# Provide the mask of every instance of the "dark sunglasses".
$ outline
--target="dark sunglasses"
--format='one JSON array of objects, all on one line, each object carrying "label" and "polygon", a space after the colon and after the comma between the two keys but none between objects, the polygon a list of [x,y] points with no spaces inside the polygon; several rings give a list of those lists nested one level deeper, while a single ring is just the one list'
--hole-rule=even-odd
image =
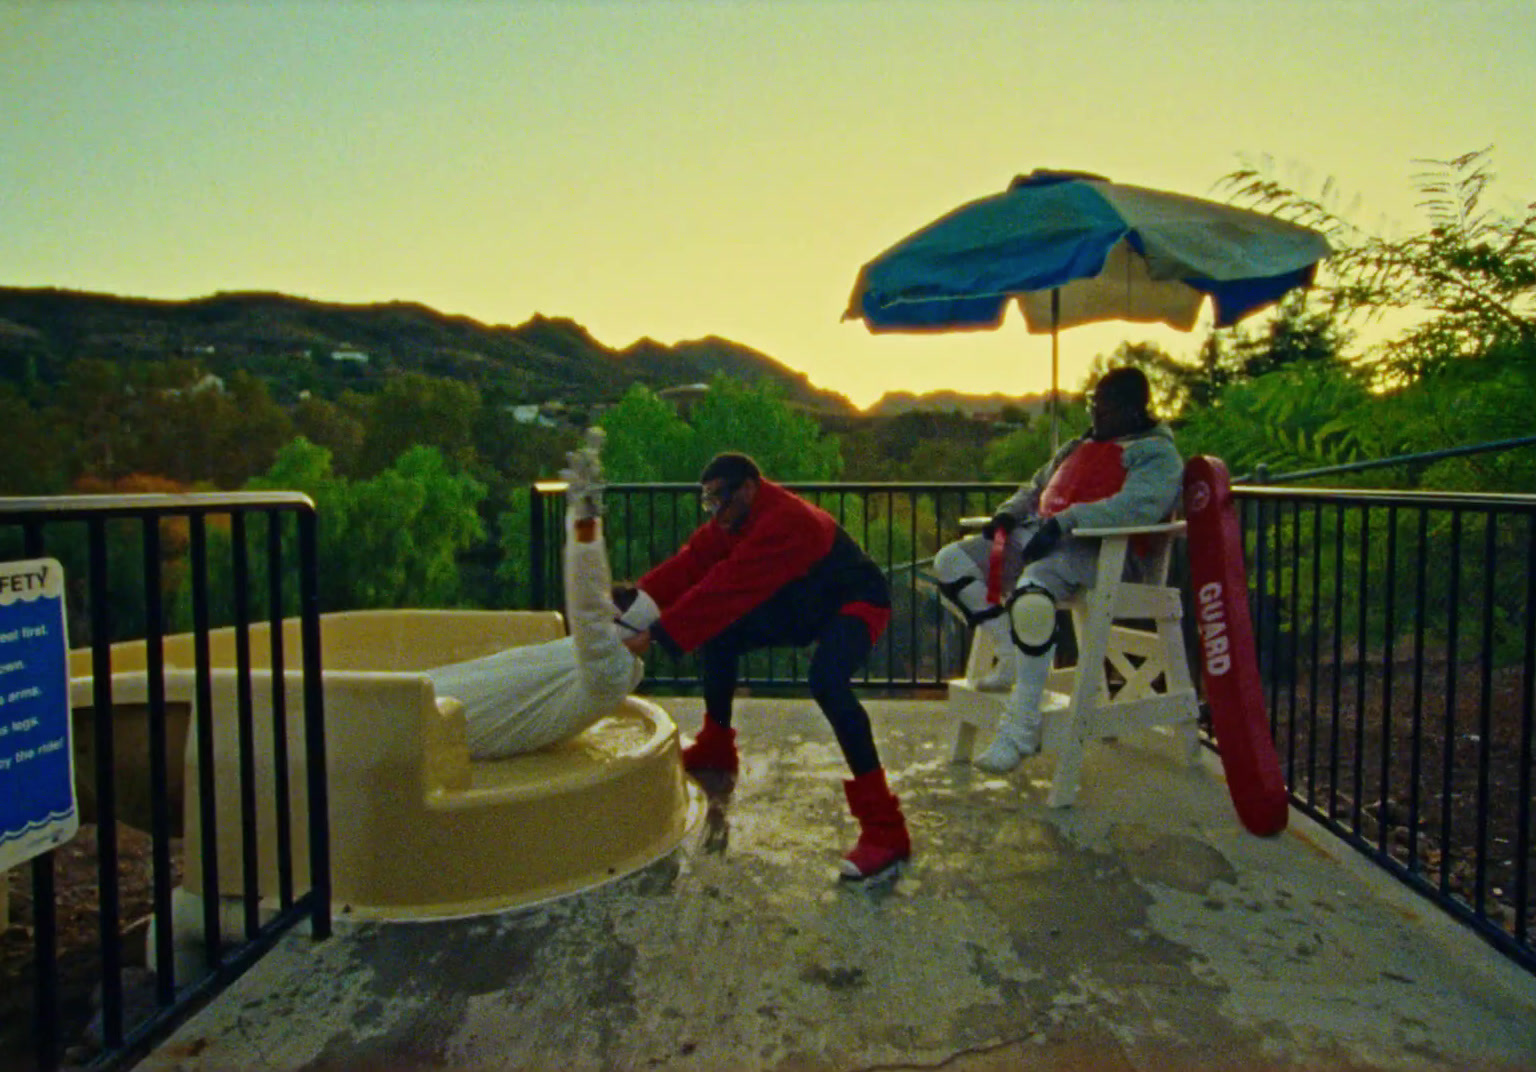
[{"label": "dark sunglasses", "polygon": [[732,499],[742,486],[745,481],[725,481],[720,484],[718,488],[712,491],[707,488],[700,488],[700,501],[703,509],[712,514],[716,514]]}]

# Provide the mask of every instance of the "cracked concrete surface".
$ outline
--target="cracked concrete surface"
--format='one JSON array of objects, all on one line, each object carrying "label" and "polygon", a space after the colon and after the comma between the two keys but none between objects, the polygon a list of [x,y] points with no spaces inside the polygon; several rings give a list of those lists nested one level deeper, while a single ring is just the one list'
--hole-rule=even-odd
[{"label": "cracked concrete surface", "polygon": [[[543,905],[480,918],[424,923],[352,923],[339,916],[335,938],[319,944],[294,934],[141,1064],[141,1070],[686,1069],[699,1071],[865,1069],[1195,1070],[1199,1069],[1536,1070],[1536,980],[1301,819],[1277,839],[1254,839],[1237,824],[1215,764],[1180,765],[1174,744],[1150,737],[1091,748],[1077,806],[1057,812],[1044,805],[1053,760],[1038,756],[1006,779],[951,765],[942,704],[883,700],[870,705],[886,766],[910,820],[917,857],[898,882],[863,891],[838,884],[834,864],[854,835],[838,783],[844,771],[830,733],[809,701],[743,698],[737,710],[745,768],[730,798],[714,802],[675,854],[604,887]],[[699,700],[660,699],[687,733],[699,723]]]}]

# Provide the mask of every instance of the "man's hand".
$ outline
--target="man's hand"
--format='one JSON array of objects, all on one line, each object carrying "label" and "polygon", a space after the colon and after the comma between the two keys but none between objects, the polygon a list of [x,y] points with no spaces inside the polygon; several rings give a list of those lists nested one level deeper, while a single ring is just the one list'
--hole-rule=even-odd
[{"label": "man's hand", "polygon": [[982,528],[983,537],[990,541],[998,531],[1008,534],[1019,526],[1019,519],[1010,514],[999,512],[992,517]]},{"label": "man's hand", "polygon": [[1026,564],[1047,556],[1060,542],[1062,535],[1061,526],[1058,520],[1053,517],[1045,520],[1031,536],[1023,549],[1023,559]]},{"label": "man's hand", "polygon": [[644,656],[651,646],[652,640],[650,630],[648,629],[623,638],[622,643],[631,653],[638,657]]}]

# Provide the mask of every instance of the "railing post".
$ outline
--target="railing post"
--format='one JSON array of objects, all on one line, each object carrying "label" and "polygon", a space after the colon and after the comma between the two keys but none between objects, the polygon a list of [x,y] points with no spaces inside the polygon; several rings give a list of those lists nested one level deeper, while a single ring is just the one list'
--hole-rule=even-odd
[{"label": "railing post", "polygon": [[530,598],[532,609],[547,609],[547,597],[545,577],[546,545],[545,505],[541,491],[542,485],[537,483],[530,486],[529,535],[529,560]]},{"label": "railing post", "polygon": [[89,619],[91,628],[93,723],[96,768],[94,774],[96,795],[98,910],[100,947],[102,1038],[107,1049],[119,1049],[123,1041],[123,1002],[120,889],[118,879],[118,842],[114,710],[111,694],[111,620],[105,519],[92,518],[88,526]]},{"label": "railing post", "polygon": [[[328,938],[331,933],[331,886],[329,844],[328,786],[326,763],[321,654],[320,610],[318,589],[317,516],[313,510],[298,513],[301,598],[300,621],[304,690],[306,759],[309,805],[309,846],[312,905],[311,925],[312,935],[316,940]],[[274,681],[274,689],[283,687]]]},{"label": "railing post", "polygon": [[[271,688],[275,826],[280,908],[286,912],[293,904],[294,876],[291,827],[287,692],[286,686]],[[286,682],[286,657],[284,648],[282,564],[283,556],[283,513],[272,511],[267,514],[267,550],[269,665],[273,682]]]},{"label": "railing post", "polygon": [[194,682],[201,871],[205,969],[210,975],[218,970],[222,945],[218,853],[219,836],[215,778],[215,723],[211,674],[209,586],[205,514],[195,511],[190,518],[189,541],[192,598]]},{"label": "railing post", "polygon": [[[49,850],[34,857],[31,862],[33,908],[34,992],[34,1051],[39,1072],[54,1072],[61,1064],[61,1033],[59,1019],[58,931],[57,922],[55,850]],[[41,558],[46,553],[41,525],[25,524],[23,531],[24,557]]]},{"label": "railing post", "polygon": [[157,999],[162,1008],[176,1003],[174,932],[172,913],[172,858],[171,854],[170,765],[173,759],[168,753],[167,703],[164,676],[164,608],[162,594],[160,519],[152,517],[144,519],[142,548],[146,607],[145,663],[147,670],[151,780],[152,883]]},{"label": "railing post", "polygon": [[[28,559],[45,557],[48,525],[83,524],[83,564],[70,556],[69,569],[86,568],[71,580],[85,592],[75,625],[88,644],[97,830],[97,901],[100,1025],[92,1067],[112,1067],[164,1035],[193,1004],[222,989],[271,947],[273,940],[303,916],[291,907],[291,865],[285,868],[284,910],[270,925],[247,930],[244,947],[225,957],[219,908],[214,763],[206,749],[213,745],[210,635],[212,630],[207,516],[229,513],[234,552],[230,565],[240,650],[236,655],[242,723],[249,721],[251,664],[246,583],[251,580],[244,517],[249,508],[299,513],[308,724],[312,889],[305,899],[316,939],[331,932],[328,799],[324,751],[315,506],[307,496],[292,492],[246,493],[60,496],[32,499],[0,497],[0,526],[21,532],[21,553]],[[144,628],[141,668],[130,647],[127,671],[144,675],[151,837],[156,1009],[127,1024],[123,989],[122,894],[119,883],[119,759],[124,744],[114,703],[114,607],[132,595],[113,590],[115,551],[126,528],[112,527],[122,517],[141,525]],[[175,979],[176,942],[171,919],[171,764],[181,760],[170,752],[165,654],[162,520],[185,519],[189,570],[193,624],[191,669],[202,825],[205,974],[189,981]],[[60,944],[67,936],[61,924],[55,850],[31,858],[34,969],[33,1066],[44,1072],[59,1068],[76,997],[60,974]],[[281,650],[281,530],[275,522],[269,531],[273,642]],[[242,797],[249,795],[252,726],[240,725]],[[254,830],[252,811],[243,805],[240,827],[247,838]],[[274,652],[273,679],[282,682],[282,657]],[[244,860],[247,879],[254,870],[248,851]],[[286,781],[279,774],[280,798],[287,799]],[[84,672],[71,652],[71,673]],[[274,738],[284,741],[279,715]]]}]

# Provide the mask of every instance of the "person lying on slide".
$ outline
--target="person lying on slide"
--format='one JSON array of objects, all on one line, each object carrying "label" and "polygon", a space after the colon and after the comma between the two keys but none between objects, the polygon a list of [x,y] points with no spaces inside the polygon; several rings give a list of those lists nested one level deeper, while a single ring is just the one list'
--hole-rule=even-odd
[{"label": "person lying on slide", "polygon": [[[649,597],[632,588],[614,589],[602,530],[601,429],[588,429],[586,446],[568,456],[566,531],[564,554],[565,600],[570,636],[542,644],[513,647],[493,655],[428,670],[438,695],[451,697],[463,703],[471,760],[501,759],[530,752],[578,734],[609,712],[640,684],[645,664],[622,643],[622,636],[640,634],[659,618],[659,609]],[[622,615],[615,599],[625,602]]]}]

